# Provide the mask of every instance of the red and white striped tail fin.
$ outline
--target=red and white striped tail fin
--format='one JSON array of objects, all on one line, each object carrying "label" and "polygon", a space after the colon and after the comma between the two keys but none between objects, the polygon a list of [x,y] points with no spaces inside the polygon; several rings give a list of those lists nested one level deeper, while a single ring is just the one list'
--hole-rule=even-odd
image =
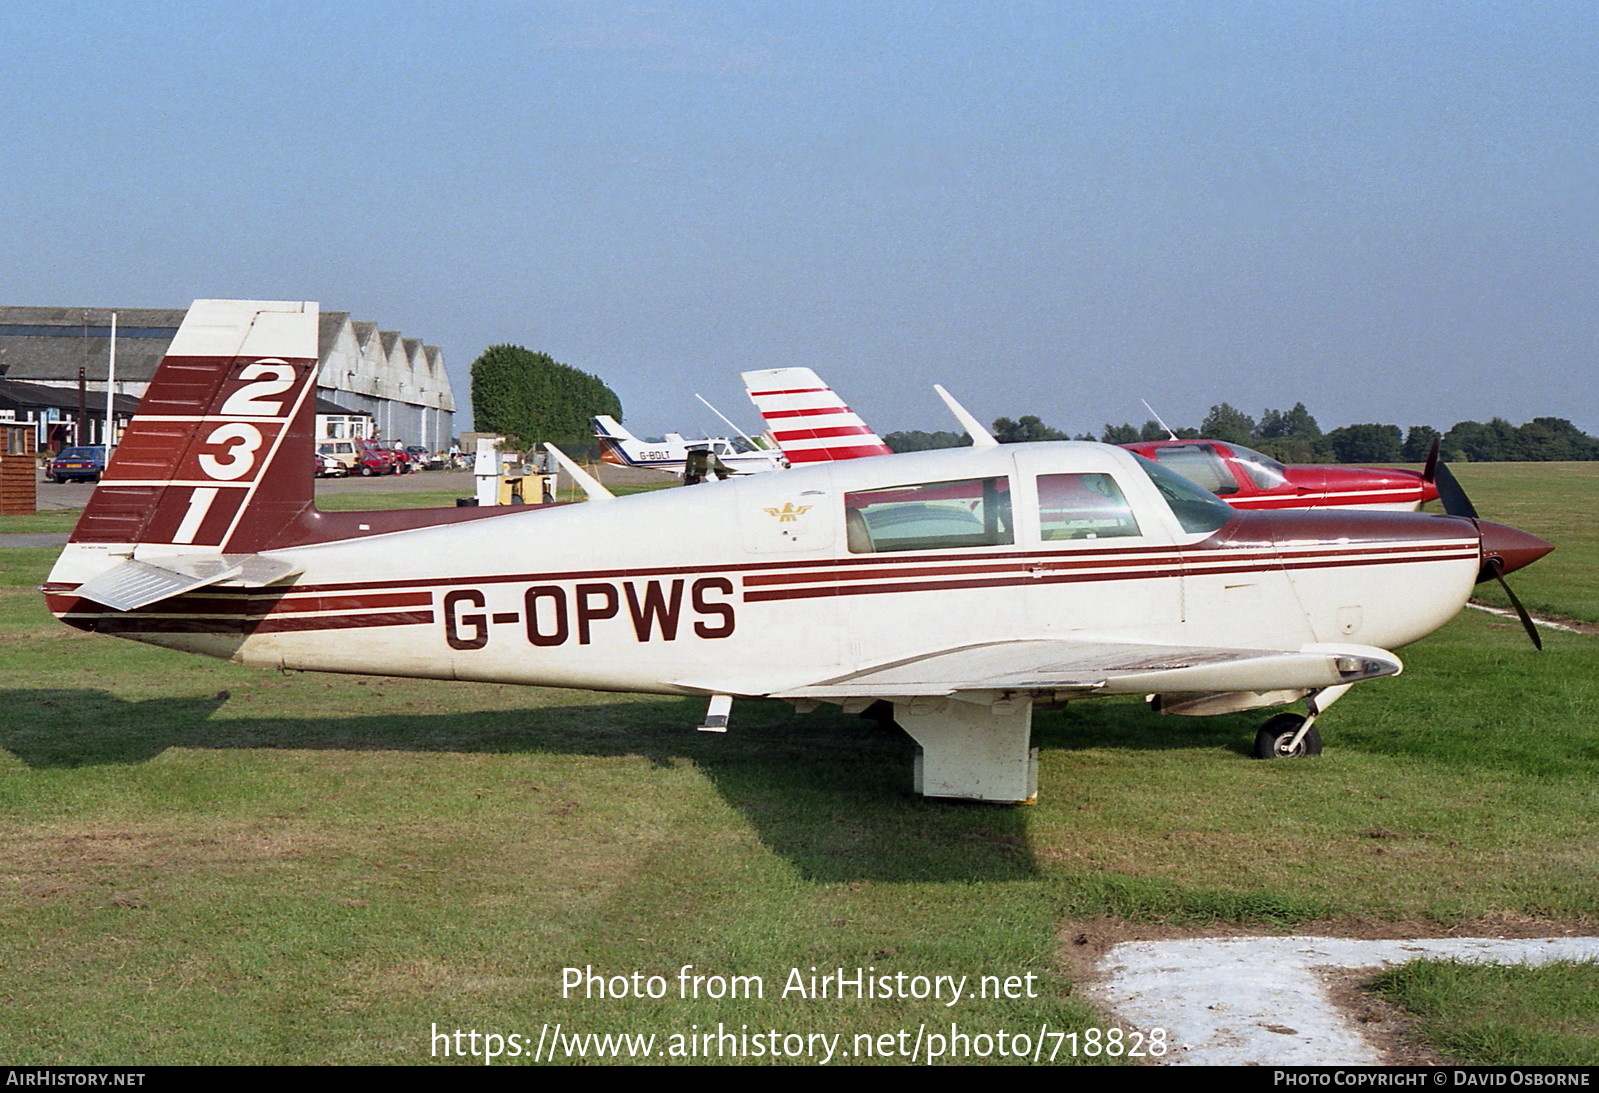
[{"label": "red and white striped tail fin", "polygon": [[133,544],[175,554],[259,551],[313,505],[314,391],[318,360],[318,307],[315,303],[203,300],[193,303],[72,535],[72,543]]},{"label": "red and white striped tail fin", "polygon": [[742,373],[750,397],[766,421],[771,434],[791,466],[892,454],[882,440],[808,367],[761,370]]}]

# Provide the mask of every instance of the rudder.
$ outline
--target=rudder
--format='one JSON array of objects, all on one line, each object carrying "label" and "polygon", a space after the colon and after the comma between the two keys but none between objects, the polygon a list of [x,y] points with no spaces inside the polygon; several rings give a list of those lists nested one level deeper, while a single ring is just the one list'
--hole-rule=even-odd
[{"label": "rudder", "polygon": [[772,436],[790,465],[844,460],[890,454],[891,450],[811,368],[795,367],[741,373],[750,397],[766,421]]},{"label": "rudder", "polygon": [[315,303],[202,300],[193,303],[70,538],[73,543],[154,544],[173,551],[252,552],[268,547],[272,537],[313,505],[314,388],[318,362],[318,307]]}]

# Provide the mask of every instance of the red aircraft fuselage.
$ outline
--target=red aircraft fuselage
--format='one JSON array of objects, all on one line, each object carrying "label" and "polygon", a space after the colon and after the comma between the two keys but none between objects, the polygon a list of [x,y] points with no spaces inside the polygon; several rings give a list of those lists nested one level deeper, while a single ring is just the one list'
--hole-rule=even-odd
[{"label": "red aircraft fuselage", "polygon": [[1161,464],[1214,493],[1235,508],[1254,510],[1336,507],[1411,512],[1438,496],[1436,486],[1419,472],[1404,469],[1312,464],[1286,465],[1243,446],[1202,439],[1131,443],[1120,446]]}]

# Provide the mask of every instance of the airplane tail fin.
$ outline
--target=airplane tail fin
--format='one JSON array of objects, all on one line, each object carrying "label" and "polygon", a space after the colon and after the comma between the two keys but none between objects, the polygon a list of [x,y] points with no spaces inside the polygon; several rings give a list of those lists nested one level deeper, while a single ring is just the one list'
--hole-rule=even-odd
[{"label": "airplane tail fin", "polygon": [[623,426],[609,415],[597,415],[592,420],[595,436],[601,450],[601,462],[619,466],[633,466],[635,461],[627,450],[626,445],[638,445],[639,441]]},{"label": "airplane tail fin", "polygon": [[244,554],[261,550],[313,506],[314,387],[318,361],[318,307],[315,303],[203,300],[193,303],[69,541],[116,553],[119,545],[165,554]]},{"label": "airplane tail fin", "polygon": [[742,373],[748,393],[769,427],[772,436],[791,466],[892,454],[879,437],[809,368],[781,368]]}]

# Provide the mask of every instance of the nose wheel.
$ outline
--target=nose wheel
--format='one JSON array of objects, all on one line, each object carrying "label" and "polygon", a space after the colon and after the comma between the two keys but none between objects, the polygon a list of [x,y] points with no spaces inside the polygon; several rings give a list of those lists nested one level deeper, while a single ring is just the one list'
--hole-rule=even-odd
[{"label": "nose wheel", "polygon": [[1322,746],[1320,735],[1311,718],[1299,714],[1285,713],[1274,716],[1263,724],[1257,732],[1253,752],[1256,759],[1296,758],[1321,754]]}]

